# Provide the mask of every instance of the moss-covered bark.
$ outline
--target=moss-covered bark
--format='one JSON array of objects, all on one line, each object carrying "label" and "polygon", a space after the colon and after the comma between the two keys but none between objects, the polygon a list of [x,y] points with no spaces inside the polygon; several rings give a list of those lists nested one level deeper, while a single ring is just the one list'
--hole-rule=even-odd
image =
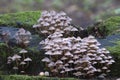
[{"label": "moss-covered bark", "polygon": [[31,26],[36,23],[38,19],[40,16],[40,11],[30,11],[28,12],[22,12],[16,13],[2,14],[0,16],[0,26],[7,26],[20,27],[24,27],[26,29],[31,29],[29,28],[33,29],[32,28]]},{"label": "moss-covered bark", "polygon": [[[87,31],[88,29],[89,34],[97,35],[96,32],[98,32],[98,35],[102,36],[106,36],[118,33],[120,33],[120,16],[113,16],[115,17],[111,17],[107,19],[100,22],[98,22],[93,25],[89,27],[88,27]],[[96,28],[98,29],[95,29]]]}]

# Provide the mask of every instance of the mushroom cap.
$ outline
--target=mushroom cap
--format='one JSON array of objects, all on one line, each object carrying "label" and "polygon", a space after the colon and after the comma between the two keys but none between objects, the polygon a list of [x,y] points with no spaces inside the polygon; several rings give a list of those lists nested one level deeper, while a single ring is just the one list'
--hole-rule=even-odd
[{"label": "mushroom cap", "polygon": [[87,43],[93,44],[91,43],[96,43],[98,41],[95,39],[90,39],[92,40],[87,40]]},{"label": "mushroom cap", "polygon": [[35,25],[33,25],[33,28],[37,28],[42,26],[39,24]]},{"label": "mushroom cap", "polygon": [[74,59],[78,59],[80,57],[76,55],[72,58]]},{"label": "mushroom cap", "polygon": [[89,70],[89,67],[85,67],[84,70]]},{"label": "mushroom cap", "polygon": [[80,52],[86,52],[88,50],[84,49],[80,49]]},{"label": "mushroom cap", "polygon": [[23,49],[18,53],[27,53],[28,51],[24,49]]},{"label": "mushroom cap", "polygon": [[112,59],[112,57],[110,56],[108,56],[108,59]]},{"label": "mushroom cap", "polygon": [[105,57],[105,55],[103,54],[101,54],[100,57]]},{"label": "mushroom cap", "polygon": [[78,29],[76,28],[72,28],[71,31],[78,31]]},{"label": "mushroom cap", "polygon": [[47,30],[43,30],[42,32],[41,30],[41,33],[46,34],[49,32]]},{"label": "mushroom cap", "polygon": [[82,66],[78,66],[73,69],[78,70],[83,69],[83,67]]},{"label": "mushroom cap", "polygon": [[20,59],[22,57],[16,54],[14,54],[14,56],[12,58],[13,61],[17,59]]},{"label": "mushroom cap", "polygon": [[69,50],[71,48],[67,46],[63,46],[62,49],[63,50]]},{"label": "mushroom cap", "polygon": [[60,60],[56,60],[58,61],[54,64],[56,65],[58,64],[62,64],[64,63]]},{"label": "mushroom cap", "polygon": [[62,60],[66,60],[68,58],[64,56],[60,59]]},{"label": "mushroom cap", "polygon": [[13,58],[10,56],[6,59],[11,60]]},{"label": "mushroom cap", "polygon": [[104,67],[101,68],[104,69],[106,69],[104,70],[108,69],[105,65]]},{"label": "mushroom cap", "polygon": [[93,44],[88,47],[93,48],[99,47],[97,45]]},{"label": "mushroom cap", "polygon": [[44,75],[47,76],[49,76],[49,72],[47,71],[45,71]]},{"label": "mushroom cap", "polygon": [[91,35],[87,37],[90,39],[95,39],[95,37]]},{"label": "mushroom cap", "polygon": [[68,68],[65,68],[65,72],[68,72],[72,70]]},{"label": "mushroom cap", "polygon": [[43,39],[39,44],[44,44],[45,43]]},{"label": "mushroom cap", "polygon": [[60,73],[64,73],[66,72],[62,70]]},{"label": "mushroom cap", "polygon": [[40,72],[39,74],[40,76],[44,76],[44,72]]},{"label": "mushroom cap", "polygon": [[31,42],[28,40],[23,42],[25,43],[23,44],[27,44]]},{"label": "mushroom cap", "polygon": [[97,69],[97,72],[102,72],[102,70],[101,69]]},{"label": "mushroom cap", "polygon": [[114,60],[110,60],[110,62],[114,63],[115,61]]},{"label": "mushroom cap", "polygon": [[74,63],[74,61],[73,60],[69,60],[68,63]]},{"label": "mushroom cap", "polygon": [[48,49],[52,49],[53,48],[49,45],[46,46],[42,49],[50,50]]},{"label": "mushroom cap", "polygon": [[96,60],[101,60],[103,59],[99,56],[100,57],[96,57]]},{"label": "mushroom cap", "polygon": [[72,56],[74,55],[70,53],[72,52],[67,51],[65,54],[65,56]]},{"label": "mushroom cap", "polygon": [[81,53],[81,51],[79,50],[75,50],[74,53],[77,54]]},{"label": "mushroom cap", "polygon": [[18,67],[14,66],[13,68],[14,70],[18,70]]},{"label": "mushroom cap", "polygon": [[102,60],[102,61],[99,62],[101,63],[106,63],[106,62]]},{"label": "mushroom cap", "polygon": [[76,38],[77,41],[81,41],[81,38],[79,37]]},{"label": "mushroom cap", "polygon": [[52,67],[56,65],[55,64],[54,62],[50,62],[48,65],[48,67]]},{"label": "mushroom cap", "polygon": [[25,73],[25,71],[20,71],[21,73]]},{"label": "mushroom cap", "polygon": [[54,55],[62,55],[62,51],[55,51],[51,54]]},{"label": "mushroom cap", "polygon": [[67,63],[63,66],[69,66],[69,64]]},{"label": "mushroom cap", "polygon": [[53,54],[52,51],[48,50],[50,51],[45,52],[46,55],[52,55]]},{"label": "mushroom cap", "polygon": [[107,65],[111,65],[112,63],[113,62],[108,62]]},{"label": "mushroom cap", "polygon": [[92,64],[97,64],[97,62],[93,62]]},{"label": "mushroom cap", "polygon": [[93,56],[93,54],[91,53],[87,53],[88,56]]},{"label": "mushroom cap", "polygon": [[25,65],[27,63],[23,61],[19,64],[21,65]]},{"label": "mushroom cap", "polygon": [[41,60],[44,62],[50,62],[51,60],[49,58],[45,57],[45,58]]},{"label": "mushroom cap", "polygon": [[32,59],[28,57],[23,60],[27,62],[29,61],[32,61]]}]

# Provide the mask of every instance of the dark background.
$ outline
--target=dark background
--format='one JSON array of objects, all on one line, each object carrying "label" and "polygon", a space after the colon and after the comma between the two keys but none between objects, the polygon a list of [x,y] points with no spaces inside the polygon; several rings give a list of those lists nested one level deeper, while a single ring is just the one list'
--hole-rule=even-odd
[{"label": "dark background", "polygon": [[9,13],[19,12],[24,11],[32,11],[41,10],[39,11],[44,10],[54,10],[59,12],[60,11],[64,11],[73,19],[73,23],[77,25],[79,25],[83,27],[85,27],[91,24],[100,19],[103,19],[108,17],[112,15],[116,15],[120,14],[120,0],[0,0],[0,14]]}]

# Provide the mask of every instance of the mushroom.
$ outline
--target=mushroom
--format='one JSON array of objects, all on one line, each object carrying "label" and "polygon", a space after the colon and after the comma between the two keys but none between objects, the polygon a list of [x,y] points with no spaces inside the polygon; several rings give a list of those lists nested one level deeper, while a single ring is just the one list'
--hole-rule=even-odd
[{"label": "mushroom", "polygon": [[64,63],[60,60],[59,60],[54,64],[58,65],[56,64],[62,64]]},{"label": "mushroom", "polygon": [[22,57],[16,54],[14,54],[14,56],[12,58],[13,61],[17,60],[15,59],[20,59]]},{"label": "mushroom", "polygon": [[54,62],[50,62],[48,65],[48,67],[52,67],[56,65],[55,64]]},{"label": "mushroom", "polygon": [[24,49],[23,49],[18,53],[27,53],[28,51]]},{"label": "mushroom", "polygon": [[48,71],[45,71],[44,74],[45,76],[49,76],[50,75]]},{"label": "mushroom", "polygon": [[105,70],[107,69],[109,69],[105,66],[101,68]]},{"label": "mushroom", "polygon": [[45,58],[41,60],[44,62],[48,62],[48,64],[51,60],[49,58],[45,57]]},{"label": "mushroom", "polygon": [[44,76],[44,72],[40,72],[39,74],[40,76]]},{"label": "mushroom", "polygon": [[32,59],[28,57],[23,60],[27,62],[32,61]]},{"label": "mushroom", "polygon": [[14,70],[18,70],[18,67],[14,66],[13,68]]},{"label": "mushroom", "polygon": [[26,64],[23,60],[20,64],[21,65],[25,65]]},{"label": "mushroom", "polygon": [[72,60],[68,61],[68,63],[75,63],[73,62],[75,61]]},{"label": "mushroom", "polygon": [[52,55],[53,54],[52,51],[48,51],[44,54],[48,55]]}]

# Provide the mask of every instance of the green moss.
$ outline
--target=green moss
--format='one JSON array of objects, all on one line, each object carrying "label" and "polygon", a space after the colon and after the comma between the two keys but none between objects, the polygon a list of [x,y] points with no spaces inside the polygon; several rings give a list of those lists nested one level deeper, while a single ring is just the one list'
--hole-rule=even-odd
[{"label": "green moss", "polygon": [[46,77],[34,76],[20,75],[1,75],[0,78],[4,80],[77,80],[79,79],[71,78],[60,78]]},{"label": "green moss", "polygon": [[30,11],[26,12],[22,12],[16,13],[2,14],[0,16],[0,26],[4,26],[2,25],[7,26],[19,27],[23,27],[28,29],[33,28],[31,26],[37,22],[37,20],[40,16],[40,11]]},{"label": "green moss", "polygon": [[108,34],[112,34],[117,32],[116,31],[120,30],[120,16],[117,16],[109,18],[103,22],[102,26],[105,26],[108,31]]},{"label": "green moss", "polygon": [[100,22],[98,22],[93,25],[89,27],[87,28],[89,29],[87,29],[90,34],[92,33],[95,34],[93,31],[94,26],[95,27],[99,28],[99,33],[100,33],[105,36],[112,35],[113,34],[120,33],[120,16],[113,16],[115,17],[111,17],[107,19]]},{"label": "green moss", "polygon": [[115,42],[113,42],[117,45],[110,47],[108,47],[108,49],[114,57],[118,57],[120,60],[120,40],[119,40]]},{"label": "green moss", "polygon": [[116,45],[112,47],[108,47],[108,49],[113,57],[115,61],[116,62],[112,65],[111,69],[111,73],[109,73],[113,76],[115,76],[120,77],[120,67],[119,69],[120,65],[120,40],[115,42],[117,45]]}]

